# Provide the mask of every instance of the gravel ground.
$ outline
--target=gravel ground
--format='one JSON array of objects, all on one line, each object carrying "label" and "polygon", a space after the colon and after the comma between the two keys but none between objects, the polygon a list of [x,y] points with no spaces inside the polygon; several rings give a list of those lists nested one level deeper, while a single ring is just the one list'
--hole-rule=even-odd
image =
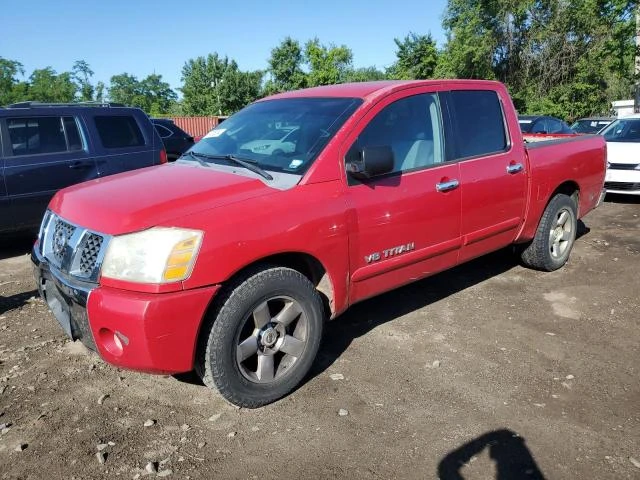
[{"label": "gravel ground", "polygon": [[237,409],[187,375],[176,377],[151,376],[112,368],[78,343],[69,342],[44,304],[37,299],[28,254],[30,241],[6,240],[0,247],[0,425],[0,478],[140,478],[144,477],[269,479],[274,478],[382,478],[504,479],[519,478],[576,479],[640,479],[640,235],[640,201],[616,196],[584,219],[585,227],[566,268],[550,274],[523,269],[508,251],[502,251],[358,305],[330,324],[313,373],[297,391],[275,404],[256,410]]}]

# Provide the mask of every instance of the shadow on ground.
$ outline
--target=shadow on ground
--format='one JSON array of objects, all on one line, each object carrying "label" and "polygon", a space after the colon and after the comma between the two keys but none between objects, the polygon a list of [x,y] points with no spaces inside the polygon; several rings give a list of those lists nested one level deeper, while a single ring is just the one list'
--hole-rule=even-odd
[{"label": "shadow on ground", "polygon": [[28,234],[13,234],[11,235],[4,235],[0,237],[0,260],[6,259],[30,253],[36,238],[32,235]]},{"label": "shadow on ground", "polygon": [[37,290],[30,290],[32,291],[23,292],[13,295],[7,297],[0,295],[0,315],[1,315],[9,311],[20,307],[26,304],[29,299],[38,295]]},{"label": "shadow on ground", "polygon": [[447,454],[440,462],[438,466],[438,479],[443,480],[464,480],[462,473],[463,468],[475,456],[479,454],[487,447],[490,457],[495,463],[496,480],[518,480],[522,479],[539,480],[545,479],[527,446],[524,438],[507,428],[486,433],[468,442]]},{"label": "shadow on ground", "polygon": [[337,319],[327,323],[322,347],[309,379],[321,374],[335,362],[356,338],[365,335],[378,326],[438,301],[505,272],[518,265],[518,260],[511,247],[479,258],[472,261],[436,275],[384,294],[355,305]]}]

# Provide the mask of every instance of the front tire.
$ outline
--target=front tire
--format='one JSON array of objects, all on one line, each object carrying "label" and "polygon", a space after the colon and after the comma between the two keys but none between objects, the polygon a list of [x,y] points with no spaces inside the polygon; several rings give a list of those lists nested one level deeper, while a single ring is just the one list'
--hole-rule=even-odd
[{"label": "front tire", "polygon": [[577,207],[573,198],[563,194],[557,194],[551,200],[544,211],[533,241],[523,250],[521,257],[524,264],[531,268],[546,271],[553,271],[562,267],[568,260],[575,241],[577,228]]},{"label": "front tire", "polygon": [[217,389],[228,401],[238,406],[256,408],[275,401],[291,392],[303,379],[310,369],[319,349],[324,324],[324,307],[320,296],[312,283],[302,274],[289,268],[275,267],[261,270],[248,275],[231,285],[220,301],[203,333],[196,369],[206,386]]}]

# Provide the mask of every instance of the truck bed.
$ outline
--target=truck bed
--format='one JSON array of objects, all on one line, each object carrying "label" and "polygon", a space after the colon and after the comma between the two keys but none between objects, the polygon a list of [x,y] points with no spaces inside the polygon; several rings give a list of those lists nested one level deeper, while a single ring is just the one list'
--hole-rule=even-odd
[{"label": "truck bed", "polygon": [[[530,184],[536,186],[534,191],[530,192],[528,211],[526,216],[527,221],[517,241],[528,241],[534,236],[538,221],[549,199],[559,185],[577,186],[579,191],[578,198],[578,218],[582,217],[596,207],[601,196],[606,168],[602,166],[603,158],[606,167],[606,143],[603,137],[596,135],[576,135],[547,139],[525,144],[529,164]],[[557,159],[561,159],[566,168],[558,168]]]}]

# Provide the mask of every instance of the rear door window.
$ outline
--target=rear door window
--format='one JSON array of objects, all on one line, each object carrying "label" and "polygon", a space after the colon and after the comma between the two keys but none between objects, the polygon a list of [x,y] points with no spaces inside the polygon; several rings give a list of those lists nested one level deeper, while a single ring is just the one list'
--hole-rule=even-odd
[{"label": "rear door window", "polygon": [[487,155],[502,152],[508,148],[508,144],[503,113],[500,101],[496,92],[489,90],[480,90],[472,91],[461,90],[450,92],[450,107],[452,111],[457,139],[455,158],[464,158]]},{"label": "rear door window", "polygon": [[143,135],[138,124],[133,116],[124,116],[95,116],[95,123],[102,145],[106,148],[122,148],[140,146],[145,144]]}]

